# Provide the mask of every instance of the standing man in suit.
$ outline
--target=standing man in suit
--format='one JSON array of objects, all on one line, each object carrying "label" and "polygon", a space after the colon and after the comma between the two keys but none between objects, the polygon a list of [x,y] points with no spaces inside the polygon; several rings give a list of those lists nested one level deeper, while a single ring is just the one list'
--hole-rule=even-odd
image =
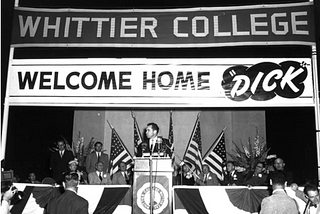
[{"label": "standing man in suit", "polygon": [[97,141],[94,145],[94,147],[95,151],[89,154],[88,155],[86,158],[86,170],[88,174],[92,172],[95,172],[96,170],[95,166],[98,161],[102,161],[104,165],[103,172],[107,172],[108,168],[109,160],[108,154],[106,154],[102,152],[102,148],[103,144],[101,142]]},{"label": "standing man in suit", "polygon": [[201,186],[218,186],[220,185],[219,180],[216,174],[215,174],[211,172],[210,173],[210,169],[208,165],[204,164],[202,167],[202,173],[199,174],[199,178],[196,178],[196,183]]},{"label": "standing man in suit", "polygon": [[112,181],[108,172],[103,171],[104,167],[104,163],[102,161],[98,161],[95,166],[96,170],[93,172],[89,173],[88,177],[89,183],[89,184],[96,185],[111,185],[112,183]]},{"label": "standing man in suit", "polygon": [[131,176],[127,171],[127,167],[125,163],[123,162],[122,161],[119,165],[119,167],[120,171],[117,172],[113,175],[112,182],[113,185],[131,185],[132,183],[130,178]]},{"label": "standing man in suit", "polygon": [[74,159],[74,155],[73,155],[72,151],[66,150],[66,145],[64,141],[63,140],[59,140],[57,143],[58,147],[58,151],[55,152],[51,154],[50,161],[50,167],[51,169],[53,174],[53,178],[57,183],[61,184],[64,178],[63,175],[64,172],[67,171],[69,162],[70,161]]},{"label": "standing man in suit", "polygon": [[277,171],[273,173],[272,180],[271,179],[272,187],[273,191],[271,196],[264,198],[262,201],[260,214],[297,214],[299,213],[297,205],[295,200],[286,194],[285,190],[286,182],[285,175],[282,171]]},{"label": "standing man in suit", "polygon": [[146,129],[146,133],[147,141],[144,142],[139,145],[138,148],[137,157],[142,157],[144,153],[151,154],[149,155],[156,153],[160,154],[161,153],[164,155],[169,155],[170,157],[171,152],[169,148],[167,147],[168,143],[168,139],[164,139],[164,138],[158,136],[159,130],[159,126],[155,123],[148,123]]},{"label": "standing man in suit", "polygon": [[65,187],[65,192],[61,195],[53,200],[54,201],[49,202],[47,210],[49,214],[60,214],[64,213],[73,214],[88,214],[88,209],[89,205],[87,200],[77,195],[77,187],[79,183],[79,178],[78,174],[73,172],[70,172],[65,174],[65,179],[63,183],[64,189]]}]

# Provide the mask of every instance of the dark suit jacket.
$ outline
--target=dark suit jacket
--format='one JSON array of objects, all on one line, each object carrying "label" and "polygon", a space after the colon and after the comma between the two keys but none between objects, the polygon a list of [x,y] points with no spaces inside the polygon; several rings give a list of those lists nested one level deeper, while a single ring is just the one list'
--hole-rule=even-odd
[{"label": "dark suit jacket", "polygon": [[51,154],[50,161],[50,166],[52,170],[53,175],[53,179],[58,183],[61,183],[63,179],[63,173],[68,170],[68,165],[71,160],[74,160],[74,156],[72,152],[68,150],[65,150],[62,159],[60,156],[59,152],[55,152]]},{"label": "dark suit jacket", "polygon": [[270,196],[263,199],[261,205],[261,210],[260,214],[298,214],[298,208],[296,203],[294,199],[288,196],[285,192],[286,191],[276,191]]},{"label": "dark suit jacket", "polygon": [[115,173],[112,178],[112,184],[117,185],[129,185],[131,184],[131,180],[130,177],[131,177],[127,172],[128,176],[126,181],[126,179],[122,173],[122,172],[119,171]]},{"label": "dark suit jacket", "polygon": [[241,174],[243,173],[237,173],[239,172],[235,171],[230,175],[229,173],[224,175],[224,178],[222,182],[221,181],[221,185],[243,185],[244,179],[243,175]]},{"label": "dark suit jacket", "polygon": [[68,190],[66,190],[62,195],[57,198],[56,198],[48,204],[47,212],[50,214],[64,214],[62,213],[69,214],[88,214],[88,201],[80,196],[78,196],[75,192]]},{"label": "dark suit jacket", "polygon": [[[91,152],[93,153],[88,154],[86,158],[86,170],[88,174],[96,171],[95,166],[95,165],[98,161],[98,158],[96,152]],[[108,154],[101,152],[100,162],[101,160],[104,164],[103,172],[107,172],[109,163],[109,159]]]},{"label": "dark suit jacket", "polygon": [[267,181],[268,175],[264,173],[259,174],[261,175],[256,176],[256,174],[254,177],[254,171],[249,171],[245,179],[245,185],[257,186],[261,186],[268,185]]},{"label": "dark suit jacket", "polygon": [[205,174],[201,173],[197,176],[199,176],[199,178],[196,178],[196,183],[201,186],[218,186],[220,185],[219,180],[216,174],[215,174],[211,172],[208,172],[209,176],[205,177],[207,178],[205,179],[204,180]]},{"label": "dark suit jacket", "polygon": [[[171,157],[171,151],[168,147],[169,140],[164,138],[162,138],[162,142],[161,144],[156,143],[153,150],[153,153],[157,153],[158,151],[160,152],[164,152]],[[143,153],[146,153],[151,154],[151,151],[149,139],[146,140],[148,141],[145,141],[139,144],[137,151],[137,157],[142,157]]]}]

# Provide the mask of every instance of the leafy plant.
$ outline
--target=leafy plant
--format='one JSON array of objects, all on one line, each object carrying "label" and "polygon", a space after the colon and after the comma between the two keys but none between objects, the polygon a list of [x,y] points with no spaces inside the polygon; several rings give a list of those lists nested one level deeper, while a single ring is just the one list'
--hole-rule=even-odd
[{"label": "leafy plant", "polygon": [[267,148],[266,142],[263,138],[260,142],[258,128],[256,128],[256,134],[253,140],[253,143],[249,136],[249,138],[246,146],[241,143],[241,147],[239,146],[234,142],[232,142],[236,149],[231,151],[234,153],[231,153],[227,152],[227,153],[233,160],[237,166],[243,167],[247,170],[244,172],[247,172],[251,170],[254,170],[257,163],[260,162],[265,162],[270,148]]},{"label": "leafy plant", "polygon": [[81,132],[79,132],[78,137],[76,142],[73,142],[72,147],[72,151],[74,155],[74,156],[78,161],[79,167],[85,167],[86,162],[86,158],[88,154],[94,151],[94,146],[95,142],[93,136],[91,139],[89,143],[85,148],[84,143],[84,137],[81,136]]}]

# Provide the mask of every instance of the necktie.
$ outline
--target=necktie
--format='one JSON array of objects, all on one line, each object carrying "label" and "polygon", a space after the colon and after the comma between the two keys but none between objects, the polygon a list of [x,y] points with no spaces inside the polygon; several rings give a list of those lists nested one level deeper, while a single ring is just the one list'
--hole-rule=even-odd
[{"label": "necktie", "polygon": [[207,175],[204,175],[204,183],[206,183],[207,179]]},{"label": "necktie", "polygon": [[60,150],[60,156],[62,159],[63,154],[62,150],[61,152]]},{"label": "necktie", "polygon": [[102,181],[102,173],[100,171],[99,176],[100,181]]},{"label": "necktie", "polygon": [[98,156],[98,161],[100,161],[100,158],[101,156],[99,151]]}]

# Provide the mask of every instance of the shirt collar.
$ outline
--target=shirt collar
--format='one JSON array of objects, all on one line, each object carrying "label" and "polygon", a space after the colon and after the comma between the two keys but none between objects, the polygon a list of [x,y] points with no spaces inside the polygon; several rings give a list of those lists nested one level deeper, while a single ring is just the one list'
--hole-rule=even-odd
[{"label": "shirt collar", "polygon": [[272,193],[279,192],[284,192],[285,194],[285,190],[283,189],[275,189],[275,191],[274,189]]}]

